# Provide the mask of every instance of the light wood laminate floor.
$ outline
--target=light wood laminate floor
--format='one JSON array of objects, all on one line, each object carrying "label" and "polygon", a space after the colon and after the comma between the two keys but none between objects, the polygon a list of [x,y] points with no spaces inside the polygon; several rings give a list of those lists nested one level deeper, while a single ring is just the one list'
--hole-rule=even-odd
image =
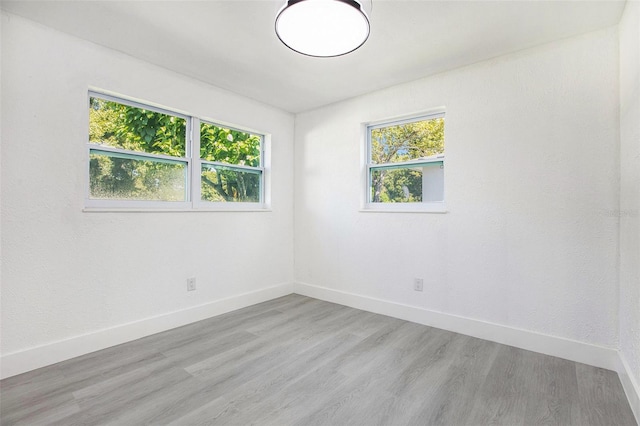
[{"label": "light wood laminate floor", "polygon": [[571,425],[636,425],[618,378],[614,372],[297,295],[291,295],[87,355],[0,381],[1,424],[112,425],[164,424],[277,425],[529,425],[548,424]]}]

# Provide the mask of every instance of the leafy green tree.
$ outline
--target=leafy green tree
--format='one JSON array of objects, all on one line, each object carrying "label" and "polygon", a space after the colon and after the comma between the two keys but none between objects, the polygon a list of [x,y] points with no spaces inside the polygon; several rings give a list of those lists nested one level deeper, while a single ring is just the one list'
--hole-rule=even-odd
[{"label": "leafy green tree", "polygon": [[[89,142],[134,151],[171,156],[183,157],[185,152],[186,120],[177,117],[91,97],[89,113]],[[153,161],[121,154],[93,151],[90,157],[90,188],[92,196],[100,198],[134,199],[179,201],[185,199],[185,179],[186,167],[181,163],[166,161]]]},{"label": "leafy green tree", "polygon": [[[255,167],[260,167],[261,155],[260,145],[261,141],[260,136],[232,129],[225,128],[206,123],[201,123],[200,134],[200,156],[202,160]],[[201,176],[202,184],[201,189],[202,199],[209,201],[246,201],[257,202],[260,198],[260,175],[252,172],[220,166],[204,165]]]},{"label": "leafy green tree", "polygon": [[135,151],[179,157],[185,157],[186,137],[186,120],[182,118],[95,98],[91,98],[90,117],[90,142]]},{"label": "leafy green tree", "polygon": [[[371,159],[373,164],[397,163],[409,161],[444,153],[444,117],[416,122],[379,128],[371,130]],[[422,174],[413,168],[407,168],[375,170],[372,174],[372,202],[409,202],[422,200]]]},{"label": "leafy green tree", "polygon": [[[186,119],[91,97],[89,113],[90,117],[89,142],[134,151],[183,158],[186,152]],[[125,198],[155,200],[185,200],[186,167],[181,163],[168,161],[146,160],[125,155],[100,153],[96,151],[90,156],[90,171],[91,193],[98,198]],[[200,155],[203,160],[235,165],[260,166],[260,136],[201,122],[201,146]],[[202,172],[202,198],[211,201],[260,201],[260,175],[249,171],[216,165],[204,165]]]}]

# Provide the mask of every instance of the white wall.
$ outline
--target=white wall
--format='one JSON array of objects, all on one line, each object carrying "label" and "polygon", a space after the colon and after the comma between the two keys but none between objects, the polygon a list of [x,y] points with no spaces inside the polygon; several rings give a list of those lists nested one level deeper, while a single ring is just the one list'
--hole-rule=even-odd
[{"label": "white wall", "polygon": [[[293,278],[293,115],[47,28],[18,17],[2,13],[2,313],[3,376],[17,371],[10,362],[27,355],[22,351],[130,323],[281,285],[283,293],[291,293]],[[87,92],[89,85],[206,117],[263,131],[272,135],[272,212],[244,213],[90,213],[82,212],[88,127]],[[186,293],[186,278],[197,277],[197,291]],[[96,344],[82,345],[76,350],[98,349],[100,338]]]},{"label": "white wall", "polygon": [[[618,56],[617,31],[613,28],[557,42],[388,89],[298,115],[296,119],[295,178],[295,274],[298,287],[311,294],[342,294],[343,300],[356,295],[564,338],[613,350],[618,345],[617,322],[619,160],[618,131]],[[424,111],[442,106],[446,107],[446,146],[445,195],[448,214],[360,212],[362,123]],[[412,291],[412,278],[424,277],[424,293]]]},{"label": "white wall", "polygon": [[[619,26],[620,44],[620,175],[621,181],[620,204],[620,347],[621,355],[629,376],[626,382],[627,394],[631,393],[630,388],[635,388],[635,398],[632,402],[637,416],[640,420],[640,3],[636,1],[628,1]],[[627,378],[623,376],[623,385]]]}]

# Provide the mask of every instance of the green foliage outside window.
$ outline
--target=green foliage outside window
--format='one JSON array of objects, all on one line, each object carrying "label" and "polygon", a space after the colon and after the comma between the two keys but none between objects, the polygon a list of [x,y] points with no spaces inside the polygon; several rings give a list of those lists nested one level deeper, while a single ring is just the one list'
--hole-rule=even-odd
[{"label": "green foliage outside window", "polygon": [[[381,164],[398,163],[421,159],[444,153],[444,118],[436,118],[416,122],[371,129],[370,140],[371,161],[372,165]],[[372,169],[371,178],[371,201],[387,203],[404,202],[422,202],[422,171],[420,167],[400,167],[397,168]]]},{"label": "green foliage outside window", "polygon": [[185,157],[186,137],[186,119],[117,103],[97,98],[90,98],[90,123],[89,142],[134,151],[178,157]]},{"label": "green foliage outside window", "polygon": [[[261,157],[261,136],[202,122],[200,128],[200,158],[207,161],[220,162],[232,165],[240,165],[254,167],[260,167]],[[214,165],[203,165],[201,176],[201,200],[216,202],[230,202],[234,201],[251,202],[260,202],[260,189],[261,175],[255,172]]]},{"label": "green foliage outside window", "polygon": [[[186,135],[187,119],[92,97],[89,110],[89,143],[138,152],[175,157],[177,161],[170,161],[116,154],[96,149],[90,152],[90,197],[96,199],[120,199],[174,201],[186,201],[187,170],[185,161],[187,144]],[[201,122],[200,131],[201,143],[200,156],[201,160],[253,167],[261,167],[261,136]],[[201,177],[202,200],[209,201],[235,202],[240,201],[259,202],[261,186],[261,175],[230,167],[209,164],[203,167]]]},{"label": "green foliage outside window", "polygon": [[90,159],[90,189],[92,198],[104,199],[163,201],[186,201],[185,193],[186,165],[178,163],[150,161],[143,159],[137,159],[122,155],[91,150]]},{"label": "green foliage outside window", "polygon": [[[90,98],[89,119],[89,142],[132,151],[176,157],[185,157],[186,141],[186,119],[130,106],[97,98]],[[155,201],[186,201],[186,164],[182,162],[165,162],[139,157],[115,154],[104,151],[92,150],[90,157],[90,197],[96,199],[148,200]]]}]

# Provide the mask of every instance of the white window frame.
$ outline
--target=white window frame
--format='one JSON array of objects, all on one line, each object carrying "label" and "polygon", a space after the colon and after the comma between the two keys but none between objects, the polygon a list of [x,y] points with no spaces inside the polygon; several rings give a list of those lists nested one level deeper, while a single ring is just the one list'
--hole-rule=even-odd
[{"label": "white window frame", "polygon": [[[393,119],[389,119],[365,123],[362,124],[363,143],[363,151],[362,185],[364,189],[361,201],[361,212],[394,212],[417,213],[447,213],[446,202],[446,193],[443,201],[418,202],[388,203],[375,203],[371,201],[371,173],[372,169],[388,168],[386,169],[402,168],[409,166],[416,166],[436,162],[442,162],[444,167],[445,161],[445,157],[441,158],[425,160],[413,160],[404,162],[376,164],[372,163],[371,152],[371,131],[376,129],[445,117],[445,113],[444,109],[433,110],[433,111],[420,113]],[[444,170],[446,183],[446,167]]]},{"label": "white window frame", "polygon": [[[266,208],[265,203],[265,176],[266,170],[265,165],[265,142],[267,138],[263,133],[250,131],[245,129],[241,129],[234,126],[224,125],[211,120],[194,118],[194,128],[199,130],[192,135],[194,140],[192,144],[194,151],[198,153],[197,159],[194,159],[194,166],[193,175],[197,174],[198,186],[194,185],[193,192],[193,199],[197,201],[196,208],[203,209],[209,209],[213,208],[226,209],[227,205],[230,209],[239,208],[244,210],[255,208],[258,204]],[[252,134],[260,137],[260,166],[256,167],[241,165],[235,165],[227,163],[204,160],[199,158],[200,148],[200,123],[204,123],[233,130]],[[235,202],[231,203],[206,201],[201,199],[201,191],[200,172],[203,164],[207,164],[240,171],[245,170],[255,172],[260,172],[261,177],[260,182],[260,202]],[[192,178],[195,183],[196,177]]]},{"label": "white window frame", "polygon": [[[270,176],[269,161],[270,135],[261,132],[223,123],[216,120],[202,119],[194,115],[156,106],[143,102],[94,90],[88,90],[87,104],[87,115],[91,98],[97,98],[181,118],[186,120],[185,157],[176,157],[129,150],[87,142],[86,153],[84,211],[248,211],[271,211],[268,202],[270,195]],[[186,164],[185,189],[186,201],[115,200],[111,199],[90,199],[90,151],[125,155],[134,158],[166,161]],[[222,162],[212,162],[200,159],[200,122],[260,136],[260,167],[254,167],[229,164]],[[210,164],[234,170],[260,171],[260,202],[216,202],[201,200],[201,164]]]}]

